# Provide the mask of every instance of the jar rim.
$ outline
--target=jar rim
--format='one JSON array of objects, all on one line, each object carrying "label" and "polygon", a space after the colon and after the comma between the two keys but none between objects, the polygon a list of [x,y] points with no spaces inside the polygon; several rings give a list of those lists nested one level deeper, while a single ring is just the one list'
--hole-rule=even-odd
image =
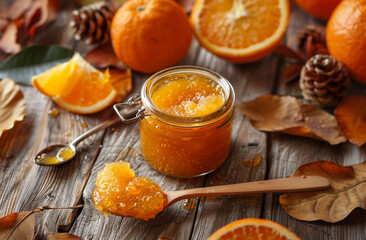
[{"label": "jar rim", "polygon": [[[200,126],[210,124],[218,121],[224,117],[230,112],[233,107],[235,99],[235,95],[234,90],[230,82],[219,74],[206,68],[195,66],[187,65],[182,66],[177,66],[168,68],[158,72],[149,77],[145,82],[142,87],[141,92],[141,99],[144,106],[146,110],[148,110],[152,117],[157,119],[162,122],[167,123],[171,125],[178,126],[183,126],[188,125],[192,128],[192,124],[196,124]],[[165,112],[156,107],[151,97],[152,92],[154,84],[156,84],[167,76],[177,74],[183,74],[181,73],[197,74],[205,77],[209,79],[214,81],[223,89],[225,101],[223,105],[218,109],[208,114],[202,116],[196,117],[176,116]]]}]

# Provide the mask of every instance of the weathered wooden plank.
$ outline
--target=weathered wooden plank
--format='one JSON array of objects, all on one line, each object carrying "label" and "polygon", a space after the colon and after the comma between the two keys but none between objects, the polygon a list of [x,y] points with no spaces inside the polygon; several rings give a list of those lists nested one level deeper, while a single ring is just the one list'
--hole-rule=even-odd
[{"label": "weathered wooden plank", "polygon": [[[240,111],[236,110],[233,125],[232,146],[230,155],[225,164],[212,174],[208,176],[204,186],[219,185],[261,180],[265,179],[267,151],[267,138],[265,133],[258,132],[251,127],[249,122]],[[262,195],[258,194],[251,195],[227,196],[212,198],[203,198],[199,203],[197,216],[195,222],[195,226],[191,239],[205,239],[219,228],[231,222],[242,218],[251,217],[260,217],[262,202]],[[232,83],[236,93],[236,103],[247,101],[259,96],[270,93],[274,84],[278,63],[278,59],[274,54],[262,60],[249,64],[232,64],[215,57],[211,62],[207,61],[198,62],[198,64],[206,66],[210,63],[214,62],[212,69],[216,70],[225,77]],[[258,166],[248,167],[243,165],[244,160],[252,159],[259,154],[263,159]],[[213,58],[211,54],[206,52],[204,54]],[[216,181],[217,178],[222,181]]]},{"label": "weathered wooden plank", "polygon": [[[280,134],[271,134],[271,145],[269,159],[270,159],[268,168],[269,170],[268,178],[277,178],[286,177],[292,174],[295,169],[301,165],[316,160],[326,160],[334,162],[338,164],[349,165],[361,162],[365,160],[366,147],[358,148],[348,143],[332,146],[325,142],[299,137]],[[265,198],[264,217],[280,223],[288,227],[304,239],[365,239],[366,235],[365,226],[366,215],[364,211],[357,210],[344,220],[338,223],[332,224],[326,223],[322,221],[306,222],[297,220],[287,215],[278,202],[279,194],[267,194]],[[293,7],[286,42],[289,46],[295,47],[296,36],[300,29],[306,25],[312,23],[321,23],[303,12],[297,7]],[[285,86],[280,79],[279,84],[278,93],[299,96],[301,95],[297,82]]]},{"label": "weathered wooden plank", "polygon": [[[31,162],[32,157],[41,149],[50,144],[63,143],[68,143],[87,129],[106,119],[111,115],[112,109],[110,108],[97,114],[85,116],[70,113],[58,107],[50,100],[31,87],[21,87],[26,99],[27,115],[24,121],[17,123],[14,129],[5,133],[0,140],[0,189],[1,193],[0,200],[0,217],[16,211],[32,210],[45,205],[57,207],[73,206],[81,201],[82,193],[96,157],[99,152],[104,132],[100,132],[84,141],[78,148],[79,153],[74,161],[57,167],[43,167],[35,165]],[[36,239],[45,239],[48,232],[65,231],[69,229],[77,210],[54,210],[37,214]],[[69,29],[64,27],[70,16],[69,5],[59,15],[57,19],[37,34],[34,41],[38,43],[58,43],[65,46],[71,47],[73,42],[70,38]],[[49,110],[54,108],[60,110],[60,115],[54,119],[48,116]],[[83,127],[85,123],[87,128]]]},{"label": "weathered wooden plank", "polygon": [[[4,133],[0,141],[0,217],[12,212],[33,209],[42,205],[57,206],[70,206],[81,202],[86,203],[79,216],[76,211],[64,210],[51,211],[37,214],[37,239],[45,239],[46,233],[62,230],[71,232],[85,239],[156,239],[163,237],[171,239],[204,239],[220,227],[234,220],[247,217],[262,217],[274,220],[288,227],[305,239],[366,239],[366,213],[361,210],[356,210],[345,220],[335,224],[320,222],[302,222],[289,217],[282,209],[278,202],[279,194],[222,197],[201,199],[193,211],[184,210],[182,201],[175,204],[148,222],[115,216],[103,217],[99,211],[95,210],[91,201],[91,194],[95,186],[96,173],[103,168],[104,163],[123,160],[131,163],[138,176],[150,178],[161,185],[163,190],[172,190],[259,180],[289,176],[299,165],[318,159],[323,159],[346,165],[363,161],[366,154],[366,147],[358,148],[348,143],[334,146],[315,140],[279,134],[266,135],[253,129],[243,115],[237,109],[233,124],[232,149],[229,158],[220,169],[206,177],[191,179],[179,179],[165,176],[152,169],[144,160],[140,152],[138,123],[114,126],[91,137],[78,147],[81,152],[75,160],[62,166],[47,168],[33,165],[30,160],[38,150],[50,143],[68,142],[87,129],[81,126],[85,122],[90,128],[113,114],[111,109],[89,116],[72,114],[60,109],[60,117],[50,118],[47,113],[49,109],[58,108],[48,99],[29,87],[22,87],[27,102],[27,116],[25,120],[16,124],[12,130]],[[237,102],[247,101],[277,89],[276,93],[300,96],[297,83],[285,85],[277,71],[282,72],[285,65],[278,67],[278,58],[274,55],[256,63],[243,65],[232,64],[217,58],[203,49],[194,41],[189,53],[182,63],[206,67],[218,72],[230,80],[236,90]],[[77,44],[71,39],[72,33],[64,26],[69,22],[70,12],[61,12],[56,21],[38,33],[34,42],[47,44],[57,42],[70,48],[85,49],[84,44]],[[319,23],[293,5],[290,25],[286,37],[286,43],[293,47],[299,29],[309,23]],[[244,167],[242,161],[253,157],[259,154],[264,158],[258,167]],[[134,73],[134,92],[138,92],[147,75]],[[357,85],[357,92],[366,93],[362,85]],[[59,34],[52,35],[53,30]]]},{"label": "weathered wooden plank", "polygon": [[[4,174],[0,186],[2,194],[0,198],[1,206],[0,215],[3,216],[14,211],[31,210],[45,205],[57,207],[72,206],[80,202],[83,189],[90,174],[91,168],[98,153],[103,131],[85,140],[78,148],[79,153],[74,161],[55,167],[43,167],[36,165],[31,162],[32,157],[41,149],[50,144],[67,143],[86,130],[82,124],[93,126],[110,116],[111,111],[108,110],[92,116],[83,116],[72,114],[60,109],[60,116],[56,118],[49,118],[48,111],[52,108],[59,108],[33,89],[28,87],[25,91],[28,114],[24,121],[17,123],[16,128],[8,132],[0,139],[1,151],[1,170]],[[71,220],[69,212],[62,210],[57,210],[41,213],[37,226],[37,233],[40,238],[48,230],[43,226],[47,223],[49,231],[56,231],[60,229],[67,230]]]}]

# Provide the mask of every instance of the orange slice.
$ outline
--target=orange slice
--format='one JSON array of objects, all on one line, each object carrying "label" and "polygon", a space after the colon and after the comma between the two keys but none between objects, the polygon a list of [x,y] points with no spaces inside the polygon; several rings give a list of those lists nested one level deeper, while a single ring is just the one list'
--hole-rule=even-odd
[{"label": "orange slice", "polygon": [[75,113],[88,114],[97,112],[107,107],[114,101],[118,94],[109,81],[110,75],[108,71],[104,73],[100,72],[83,59],[77,52],[70,61],[56,66],[32,78],[32,83],[35,88],[42,93],[52,98],[58,105],[67,110]]},{"label": "orange slice", "polygon": [[208,238],[207,240],[232,240],[236,239],[247,240],[265,240],[269,239],[290,240],[300,240],[302,239],[292,232],[287,228],[275,222],[264,219],[260,219],[248,218],[246,219],[242,219],[231,223],[221,228]]},{"label": "orange slice", "polygon": [[254,61],[264,57],[277,47],[286,30],[290,13],[289,0],[271,0],[267,1],[259,0],[197,0],[192,11],[190,19],[195,34],[201,45],[211,52],[227,60],[234,62],[242,63]]}]

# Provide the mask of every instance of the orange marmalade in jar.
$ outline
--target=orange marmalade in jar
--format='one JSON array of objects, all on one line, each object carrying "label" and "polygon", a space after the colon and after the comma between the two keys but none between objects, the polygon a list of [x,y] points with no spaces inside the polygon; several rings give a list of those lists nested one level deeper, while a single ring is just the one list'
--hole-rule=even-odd
[{"label": "orange marmalade in jar", "polygon": [[194,177],[210,173],[219,167],[227,158],[230,150],[233,113],[235,95],[231,84],[219,74],[203,68],[191,66],[181,66],[166,69],[151,76],[144,84],[141,91],[141,98],[129,99],[129,105],[138,104],[141,100],[142,107],[137,114],[136,118],[141,118],[140,125],[140,140],[142,153],[146,161],[153,167],[166,174],[179,177]]}]

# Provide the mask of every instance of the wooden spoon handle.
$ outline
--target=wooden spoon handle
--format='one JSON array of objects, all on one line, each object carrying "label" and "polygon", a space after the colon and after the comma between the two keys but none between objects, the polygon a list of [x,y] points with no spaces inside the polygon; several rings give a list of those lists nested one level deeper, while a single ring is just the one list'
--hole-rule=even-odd
[{"label": "wooden spoon handle", "polygon": [[317,176],[308,176],[304,177],[292,177],[279,179],[265,180],[261,181],[217,186],[184,190],[178,191],[167,192],[168,202],[168,206],[175,202],[183,199],[190,198],[207,196],[222,195],[230,195],[248,193],[280,192],[289,192],[309,190],[314,190],[326,188],[330,186],[329,180],[323,177]]}]

